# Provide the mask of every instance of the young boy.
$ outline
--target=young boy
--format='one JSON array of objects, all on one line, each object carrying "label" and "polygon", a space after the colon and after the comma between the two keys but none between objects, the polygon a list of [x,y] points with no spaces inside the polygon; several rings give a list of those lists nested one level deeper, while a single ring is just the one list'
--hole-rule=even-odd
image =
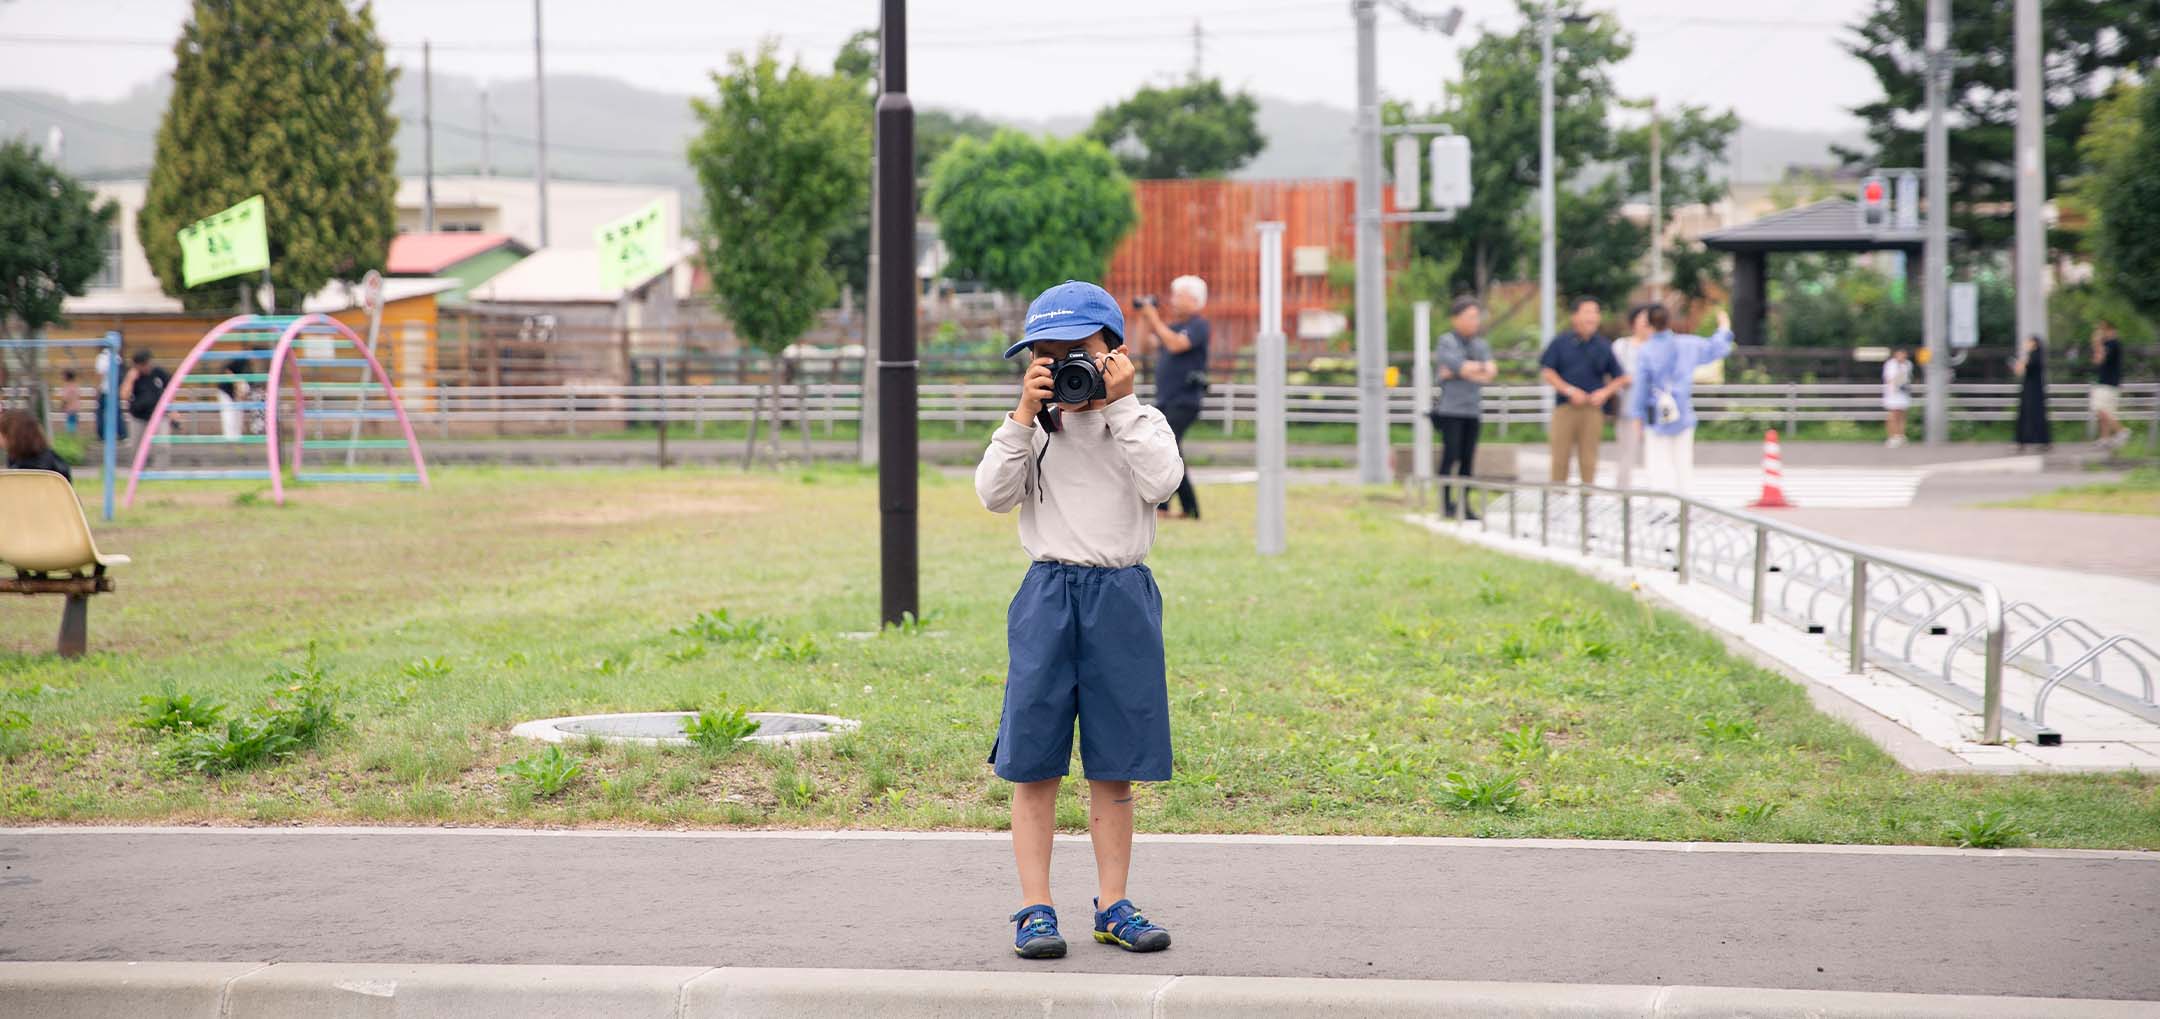
[{"label": "young boy", "polygon": [[77,381],[77,373],[71,368],[62,371],[62,381],[60,401],[67,431],[71,436],[78,433],[82,400],[80,387]]},{"label": "young boy", "polygon": [[[1094,937],[1136,953],[1167,949],[1170,934],[1141,915],[1126,896],[1133,829],[1132,781],[1167,781],[1172,766],[1160,593],[1143,561],[1155,537],[1154,506],[1176,491],[1185,472],[1174,435],[1161,411],[1141,404],[1133,395],[1134,368],[1123,347],[1125,323],[1119,305],[1098,285],[1070,280],[1044,292],[1029,307],[1023,336],[1005,355],[1032,354],[1017,407],[996,430],[975,475],[978,494],[986,508],[1001,513],[1018,507],[1020,543],[1033,562],[1008,610],[1009,665],[1001,721],[990,759],[998,776],[1014,783],[1011,828],[1021,891],[1013,950],[1023,958],[1057,958],[1066,955],[1048,885],[1057,794],[1069,764],[1076,716],[1090,801],[1090,830],[1098,871]],[[1054,403],[1052,365],[1076,349],[1085,350],[1102,371],[1103,397],[1078,403]],[[1046,408],[1058,418],[1054,431],[1037,421]]]}]

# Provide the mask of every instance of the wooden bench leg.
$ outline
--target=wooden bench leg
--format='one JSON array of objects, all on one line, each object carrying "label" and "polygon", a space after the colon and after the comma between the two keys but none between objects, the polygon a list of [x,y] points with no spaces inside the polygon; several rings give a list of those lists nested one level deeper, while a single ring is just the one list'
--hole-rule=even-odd
[{"label": "wooden bench leg", "polygon": [[87,610],[90,596],[81,594],[68,594],[65,598],[65,604],[58,636],[57,653],[61,658],[76,658],[85,654],[87,643]]}]

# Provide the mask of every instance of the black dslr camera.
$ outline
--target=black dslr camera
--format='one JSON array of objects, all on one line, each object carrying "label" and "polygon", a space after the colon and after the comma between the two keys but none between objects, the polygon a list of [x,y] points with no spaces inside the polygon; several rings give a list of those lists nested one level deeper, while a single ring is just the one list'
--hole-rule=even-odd
[{"label": "black dslr camera", "polygon": [[[1090,353],[1083,348],[1075,348],[1052,364],[1053,403],[1080,404],[1107,398],[1105,379],[1100,368]],[[1058,432],[1060,428],[1056,408],[1046,406],[1038,413],[1038,421],[1047,432]]]},{"label": "black dslr camera", "polygon": [[1158,306],[1159,302],[1157,295],[1149,294],[1135,297],[1132,302],[1132,306],[1136,309]]}]

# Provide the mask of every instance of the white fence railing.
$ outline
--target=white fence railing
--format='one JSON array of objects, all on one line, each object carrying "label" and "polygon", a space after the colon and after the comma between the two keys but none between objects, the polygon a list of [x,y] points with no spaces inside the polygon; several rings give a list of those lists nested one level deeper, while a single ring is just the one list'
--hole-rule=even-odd
[{"label": "white fence railing", "polygon": [[[417,429],[444,435],[496,429],[569,434],[665,421],[696,433],[709,424],[747,422],[762,396],[768,420],[773,412],[772,391],[752,385],[573,385],[421,388],[401,391],[405,406]],[[1708,384],[1694,389],[1697,417],[1706,422],[1748,421],[1790,429],[1807,422],[1838,421],[1875,422],[1884,418],[1877,384]],[[1016,387],[1008,384],[925,384],[918,388],[919,417],[929,438],[947,426],[957,435],[994,422],[1013,407]],[[851,383],[779,387],[780,416],[825,427],[860,419],[861,388]],[[1352,386],[1286,386],[1286,417],[1291,424],[1355,424],[1357,392]],[[1541,425],[1547,418],[1545,386],[1508,384],[1484,388],[1483,418],[1504,435],[1511,426]],[[1951,419],[1960,422],[2002,422],[2014,419],[2019,391],[2015,384],[1968,383],[1951,386]],[[1256,386],[1219,382],[1208,389],[1201,420],[1228,435],[1239,422],[1250,422],[1257,403]],[[2119,410],[2124,422],[2160,430],[2160,383],[2144,382],[2123,386]],[[2090,420],[2089,388],[2081,383],[2049,386],[2049,417],[2058,423]],[[1418,410],[1411,390],[1388,390],[1388,414],[1392,423],[1407,424]],[[1915,386],[1914,412],[1924,406],[1924,390]],[[1144,401],[1153,395],[1144,383],[1137,392]],[[311,395],[310,407],[324,398]]]}]

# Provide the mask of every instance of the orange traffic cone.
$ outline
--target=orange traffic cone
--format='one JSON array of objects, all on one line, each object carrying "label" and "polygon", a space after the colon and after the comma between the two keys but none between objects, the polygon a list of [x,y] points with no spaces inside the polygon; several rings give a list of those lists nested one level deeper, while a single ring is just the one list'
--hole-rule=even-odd
[{"label": "orange traffic cone", "polygon": [[1777,430],[1766,430],[1762,460],[1763,482],[1760,496],[1749,508],[1789,508],[1794,505],[1783,495],[1780,445]]}]

